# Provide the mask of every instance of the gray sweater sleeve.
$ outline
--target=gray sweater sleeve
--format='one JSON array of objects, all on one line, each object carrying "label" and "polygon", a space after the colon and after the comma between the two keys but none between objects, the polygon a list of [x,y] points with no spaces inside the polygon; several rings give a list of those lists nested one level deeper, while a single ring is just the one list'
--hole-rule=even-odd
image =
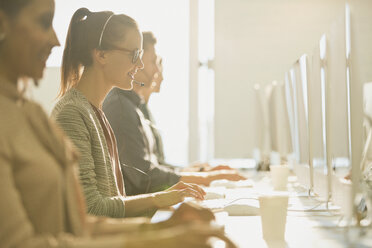
[{"label": "gray sweater sleeve", "polygon": [[72,141],[77,148],[80,154],[79,164],[80,180],[84,193],[88,210],[88,213],[95,215],[120,218],[125,217],[125,208],[123,199],[119,197],[103,197],[98,190],[98,184],[100,183],[101,187],[104,187],[105,182],[98,182],[96,175],[96,170],[105,170],[104,166],[96,165],[92,155],[92,146],[90,137],[90,133],[93,130],[89,130],[88,126],[85,122],[90,120],[86,117],[84,120],[84,116],[76,106],[69,104],[63,107],[54,117],[56,121]]},{"label": "gray sweater sleeve", "polygon": [[[122,166],[123,175],[125,182],[126,191],[128,195],[133,195],[150,192],[160,191],[168,188],[176,183],[180,180],[180,176],[172,170],[164,166],[151,163],[149,156],[150,156],[144,140],[145,138],[142,132],[140,119],[136,111],[136,106],[125,97],[120,97],[116,92],[112,92],[105,101],[103,107],[106,116],[109,121],[111,126],[114,131],[117,141],[120,161],[126,165]],[[147,175],[136,170],[136,168],[146,173]]]}]

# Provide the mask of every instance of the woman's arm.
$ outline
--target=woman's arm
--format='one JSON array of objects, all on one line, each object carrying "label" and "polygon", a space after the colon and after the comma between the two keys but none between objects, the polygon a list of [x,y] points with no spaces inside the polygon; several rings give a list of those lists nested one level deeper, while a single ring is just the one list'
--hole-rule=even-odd
[{"label": "woman's arm", "polygon": [[208,186],[214,180],[225,179],[233,181],[245,180],[247,178],[243,176],[234,170],[214,170],[216,171],[200,172],[182,172],[179,174],[183,177],[181,177],[181,180],[187,183],[191,183],[203,185]]},{"label": "woman's arm", "polygon": [[126,212],[127,216],[138,216],[139,214],[149,210],[156,210],[156,209],[168,207],[183,201],[185,197],[193,197],[203,201],[205,192],[198,186],[180,182],[165,191],[149,194],[145,194],[134,196],[125,197],[124,199],[126,208]]},{"label": "woman's arm", "polygon": [[79,168],[80,182],[82,186],[85,197],[88,210],[90,214],[103,216],[121,218],[125,216],[125,205],[122,197],[106,197],[102,196],[98,189],[98,183],[104,188],[103,184],[111,183],[104,179],[98,179],[95,170],[97,169],[92,156],[91,146],[92,147],[88,128],[84,120],[83,114],[81,114],[79,108],[73,105],[65,105],[62,110],[55,114],[54,118],[58,124],[72,141],[77,148],[80,154],[79,163]]},{"label": "woman's arm", "polygon": [[199,223],[209,223],[215,219],[215,217],[211,210],[204,208],[197,204],[189,202],[182,204],[178,207],[174,209],[171,217],[167,220],[157,223],[150,223],[149,219],[143,217],[120,219],[115,219],[103,217],[91,216],[87,216],[87,226],[89,231],[93,236],[100,235],[114,234],[121,233],[151,231],[175,227],[179,225],[185,225],[198,222]]}]

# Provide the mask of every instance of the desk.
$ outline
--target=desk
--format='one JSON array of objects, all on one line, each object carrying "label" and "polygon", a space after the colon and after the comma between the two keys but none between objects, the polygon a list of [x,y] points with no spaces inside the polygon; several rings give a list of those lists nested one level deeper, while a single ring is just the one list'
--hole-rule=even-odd
[{"label": "desk", "polygon": [[[260,216],[228,216],[226,212],[216,213],[217,223],[225,226],[225,232],[239,247],[243,248],[247,247],[252,248],[282,248],[286,247],[293,248],[309,248],[320,247],[331,248],[358,247],[363,248],[372,247],[372,230],[367,230],[368,234],[364,235],[363,237],[359,237],[360,230],[356,228],[346,228],[338,227],[338,222],[341,217],[334,211],[330,212],[324,211],[308,212],[294,211],[288,210],[287,216],[286,233],[286,241],[274,243],[267,243],[262,239],[261,222]],[[265,191],[270,189],[270,181],[265,173],[261,173],[253,177],[255,183],[253,188],[243,189],[226,189],[226,199],[232,200],[245,197],[255,197],[260,192]],[[288,189],[290,193],[289,205],[289,209],[301,208],[309,209],[319,204],[316,199],[307,197],[305,191],[298,187],[296,180],[292,177],[288,185]],[[221,247],[219,243],[215,247]]]},{"label": "desk", "polygon": [[[358,244],[354,246],[349,245],[352,240],[348,240],[348,236],[345,229],[325,225],[323,226],[311,217],[299,217],[287,216],[286,236],[286,242],[267,243],[262,239],[261,224],[260,216],[246,216],[236,217],[228,216],[224,221],[226,234],[241,248],[251,247],[260,248],[276,248],[293,247],[310,248],[319,247],[323,248],[360,247],[372,247],[372,238],[366,239],[358,240]],[[337,219],[333,217],[333,221],[337,222]],[[372,236],[372,232],[369,233],[370,237]],[[357,237],[351,239],[357,240]]]}]

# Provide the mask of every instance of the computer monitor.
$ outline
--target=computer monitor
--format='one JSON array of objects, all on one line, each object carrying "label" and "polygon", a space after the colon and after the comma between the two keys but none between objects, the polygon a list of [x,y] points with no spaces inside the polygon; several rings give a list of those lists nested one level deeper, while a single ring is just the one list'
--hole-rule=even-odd
[{"label": "computer monitor", "polygon": [[[329,32],[321,37],[319,44],[315,49],[311,59],[311,74],[308,73],[308,113],[309,135],[309,161],[313,176],[313,189],[316,194],[328,201],[332,199],[335,204],[346,207],[345,202],[349,202],[350,198],[345,196],[346,191],[351,191],[351,187],[342,180],[351,170],[349,157],[351,153],[350,133],[350,87],[348,77],[347,54],[347,27],[346,23],[348,19],[343,12],[331,27]],[[351,197],[351,193],[346,195]]]},{"label": "computer monitor", "polygon": [[298,178],[298,182],[307,189],[312,189],[312,181],[309,163],[309,139],[308,116],[308,91],[307,87],[308,77],[308,61],[307,55],[303,55],[293,66],[290,72],[293,92],[293,132],[295,157],[294,170]]},{"label": "computer monitor", "polygon": [[276,163],[280,163],[288,160],[288,155],[292,153],[292,143],[290,131],[289,117],[288,116],[286,106],[285,85],[283,82],[273,81],[271,84],[271,93],[269,99],[269,108],[270,128],[271,146],[272,154],[275,154],[273,159]]},{"label": "computer monitor", "polygon": [[349,49],[347,48],[350,32],[347,32],[349,18],[346,18],[346,12],[340,13],[339,17],[331,26],[327,36],[328,48],[326,70],[326,100],[326,113],[327,163],[331,165],[332,181],[332,191],[331,198],[333,203],[342,207],[344,215],[350,211],[347,206],[351,199],[351,186],[343,178],[350,173],[351,169],[351,161],[350,163],[351,153],[350,108],[351,104],[350,100],[350,84],[348,60],[349,55],[348,53]]},{"label": "computer monitor", "polygon": [[370,119],[372,120],[372,82],[368,82],[363,84],[363,106],[364,114],[365,118]]},{"label": "computer monitor", "polygon": [[[337,108],[337,114],[333,112],[328,113],[330,124],[336,125],[340,125],[339,121],[333,120],[340,117],[339,112],[343,111],[343,116],[347,116],[347,142],[349,167],[344,168],[336,163],[333,163],[334,169],[332,176],[332,199],[334,203],[341,206],[342,213],[347,221],[351,221],[356,215],[357,207],[355,197],[359,190],[362,161],[363,145],[363,84],[367,81],[372,80],[372,74],[370,69],[372,66],[372,50],[370,45],[372,41],[372,36],[369,31],[372,24],[371,10],[372,8],[372,1],[353,1],[351,5],[345,4],[345,12],[342,16],[331,28],[329,35],[329,46],[332,53],[329,54],[327,71],[328,69],[329,92],[337,86],[346,85],[346,87],[337,87],[338,99],[334,94],[330,94],[330,107],[337,104],[343,106]],[[351,172],[352,183],[343,178],[344,171]],[[332,139],[338,134],[332,129],[329,137]],[[330,142],[331,145],[335,145],[335,142]],[[342,92],[346,89],[346,93]]]},{"label": "computer monitor", "polygon": [[311,57],[311,65],[308,71],[308,113],[309,135],[309,156],[310,174],[313,180],[313,190],[316,195],[323,199],[328,201],[330,198],[331,188],[330,177],[328,174],[329,171],[326,160],[326,114],[326,92],[325,85],[326,81],[325,74],[325,61],[327,49],[326,35],[324,34],[315,48]]},{"label": "computer monitor", "polygon": [[270,165],[276,164],[280,164],[281,162],[280,155],[278,151],[277,142],[278,144],[277,129],[277,116],[275,102],[275,94],[274,94],[277,84],[276,80],[270,84],[266,86],[266,91],[268,115],[269,124],[270,142]]},{"label": "computer monitor", "polygon": [[255,116],[254,120],[255,132],[255,143],[256,145],[253,151],[253,156],[257,163],[261,163],[268,159],[270,152],[270,138],[268,108],[267,98],[268,99],[266,88],[261,86],[260,84],[254,84],[255,100]]},{"label": "computer monitor", "polygon": [[278,133],[278,117],[279,113],[277,113],[276,99],[275,92],[277,87],[277,83],[275,80],[271,83],[265,86],[265,94],[266,110],[268,123],[269,151],[269,165],[274,165],[281,164],[282,160],[281,155],[278,149],[279,148],[278,144],[279,140]]},{"label": "computer monitor", "polygon": [[290,135],[291,143],[291,147],[292,153],[288,155],[288,163],[289,167],[293,170],[293,165],[295,162],[295,144],[296,144],[294,116],[294,100],[293,93],[292,80],[291,71],[288,71],[285,75],[284,81],[285,95],[285,104],[287,112],[288,118]]},{"label": "computer monitor", "polygon": [[364,114],[363,133],[364,147],[361,160],[361,172],[363,177],[365,176],[370,177],[372,174],[372,162],[371,164],[372,158],[372,82],[368,82],[363,85],[363,106]]},{"label": "computer monitor", "polygon": [[332,25],[328,34],[328,39],[327,70],[327,83],[328,87],[327,102],[329,107],[327,112],[329,128],[327,134],[329,137],[330,147],[329,154],[331,161],[333,170],[337,176],[343,177],[348,174],[351,168],[349,158],[351,154],[350,133],[350,81],[348,75],[347,54],[346,39],[347,41],[346,30],[346,21],[345,14],[341,14],[340,18]]}]

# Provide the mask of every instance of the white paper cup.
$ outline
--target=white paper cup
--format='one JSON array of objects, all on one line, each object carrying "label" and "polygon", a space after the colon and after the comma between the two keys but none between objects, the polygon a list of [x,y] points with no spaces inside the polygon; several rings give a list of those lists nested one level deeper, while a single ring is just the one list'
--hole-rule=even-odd
[{"label": "white paper cup", "polygon": [[262,227],[263,239],[267,241],[285,240],[285,231],[286,221],[288,202],[288,193],[284,192],[278,192],[269,195],[265,195],[259,196],[260,211]]},{"label": "white paper cup", "polygon": [[270,168],[271,180],[274,190],[284,191],[287,190],[287,186],[289,171],[289,169],[287,165],[271,165]]}]

